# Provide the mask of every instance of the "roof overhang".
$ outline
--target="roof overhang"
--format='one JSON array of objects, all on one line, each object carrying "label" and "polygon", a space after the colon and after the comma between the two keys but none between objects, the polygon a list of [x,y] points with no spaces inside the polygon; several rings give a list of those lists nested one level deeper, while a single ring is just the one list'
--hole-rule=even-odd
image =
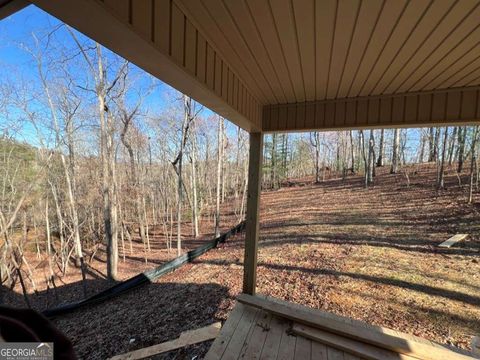
[{"label": "roof overhang", "polygon": [[30,2],[25,0],[0,0],[0,20],[1,20],[21,10],[27,6],[30,5]]},{"label": "roof overhang", "polygon": [[480,51],[480,1],[476,0],[384,0],[294,0],[39,0],[32,0],[38,6],[242,127],[249,131],[293,131],[380,127],[412,127],[475,123],[479,121]]}]

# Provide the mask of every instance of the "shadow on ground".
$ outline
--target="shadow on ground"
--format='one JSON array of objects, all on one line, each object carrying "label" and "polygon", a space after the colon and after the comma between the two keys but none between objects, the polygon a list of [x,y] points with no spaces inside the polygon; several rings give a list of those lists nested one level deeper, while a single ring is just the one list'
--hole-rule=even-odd
[{"label": "shadow on ground", "polygon": [[[132,290],[110,301],[88,307],[84,307],[71,313],[52,319],[55,324],[72,342],[79,359],[104,359],[113,355],[123,353],[177,338],[181,332],[202,327],[218,321],[217,312],[230,301],[228,288],[215,284],[171,283],[152,283]],[[207,342],[158,357],[168,359],[172,358],[179,359],[188,358],[205,353],[212,342]],[[24,296],[2,287],[4,305],[16,307],[25,307]],[[72,290],[68,288],[82,289],[81,284],[75,283],[57,288],[58,297],[61,299]],[[54,295],[44,292],[37,295],[30,295],[31,303],[35,303],[35,296],[40,299]],[[97,282],[106,282],[106,280],[88,280],[89,288],[98,287]]]}]

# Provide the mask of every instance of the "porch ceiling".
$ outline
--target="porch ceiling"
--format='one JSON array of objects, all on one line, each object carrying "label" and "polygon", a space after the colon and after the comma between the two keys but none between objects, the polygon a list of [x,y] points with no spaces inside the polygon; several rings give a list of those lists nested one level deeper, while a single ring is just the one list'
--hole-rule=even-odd
[{"label": "porch ceiling", "polygon": [[476,0],[411,0],[321,0],[174,0],[180,4],[221,53],[236,69],[252,90],[264,104],[278,104],[330,99],[423,91],[480,85],[480,2]]},{"label": "porch ceiling", "polygon": [[317,0],[68,0],[32,0],[38,5],[162,79],[248,130],[285,131],[383,126],[426,126],[434,124],[471,123],[479,120],[480,52],[480,0],[474,0]]}]

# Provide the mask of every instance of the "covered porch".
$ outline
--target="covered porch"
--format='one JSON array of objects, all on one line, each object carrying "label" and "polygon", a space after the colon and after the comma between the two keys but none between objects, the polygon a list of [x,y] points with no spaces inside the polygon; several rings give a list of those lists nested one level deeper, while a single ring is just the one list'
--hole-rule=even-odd
[{"label": "covered porch", "polygon": [[[32,0],[34,4],[106,46],[150,73],[250,132],[248,197],[245,245],[243,294],[207,355],[208,359],[267,358],[304,359],[465,359],[474,357],[418,338],[319,311],[256,296],[257,256],[259,233],[259,214],[264,134],[274,132],[430,126],[479,123],[480,117],[480,75],[479,32],[480,5],[478,1],[387,1],[244,0],[240,1],[154,0]],[[19,0],[4,1],[0,2],[0,18],[20,9],[28,3]]]}]

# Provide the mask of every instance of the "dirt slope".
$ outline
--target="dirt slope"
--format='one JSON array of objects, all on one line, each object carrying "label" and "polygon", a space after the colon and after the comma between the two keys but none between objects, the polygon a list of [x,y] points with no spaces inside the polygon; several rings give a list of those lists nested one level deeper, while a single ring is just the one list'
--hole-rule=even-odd
[{"label": "dirt slope", "polygon": [[[453,174],[447,175],[447,191],[436,192],[434,184],[434,170],[427,166],[410,170],[408,187],[404,174],[390,175],[382,169],[373,188],[364,190],[360,176],[344,180],[334,179],[315,185],[308,182],[297,182],[291,187],[262,194],[261,237],[258,261],[258,292],[421,336],[440,342],[468,348],[471,336],[480,334],[480,268],[479,205],[466,205],[466,192]],[[56,319],[56,324],[72,338],[81,358],[98,359],[175,338],[182,331],[206,325],[219,320],[225,320],[241,287],[243,268],[243,234],[203,256],[196,261],[148,286],[107,303]],[[470,238],[462,247],[440,250],[437,245],[456,233],[470,233]],[[167,355],[171,358],[188,358],[204,354],[209,343]]]}]

